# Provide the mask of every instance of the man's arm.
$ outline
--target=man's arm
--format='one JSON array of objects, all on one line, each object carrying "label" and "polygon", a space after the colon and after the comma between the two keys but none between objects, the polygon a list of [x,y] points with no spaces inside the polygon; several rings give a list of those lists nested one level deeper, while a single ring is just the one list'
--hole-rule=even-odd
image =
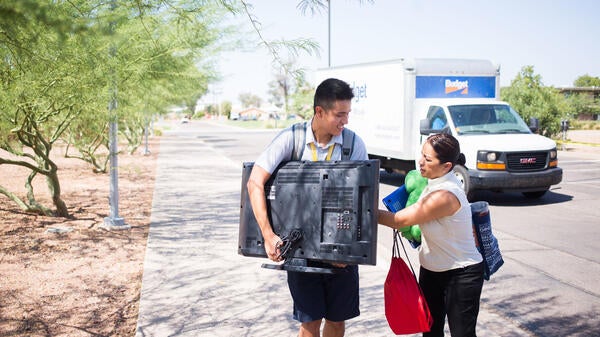
[{"label": "man's arm", "polygon": [[265,250],[268,256],[268,258],[274,261],[282,261],[279,257],[280,251],[279,247],[282,243],[280,237],[274,233],[271,225],[268,219],[267,210],[265,191],[264,192],[265,184],[271,175],[271,174],[261,167],[257,165],[254,165],[247,183],[247,188],[251,205],[253,209],[254,215],[260,228],[264,241]]}]

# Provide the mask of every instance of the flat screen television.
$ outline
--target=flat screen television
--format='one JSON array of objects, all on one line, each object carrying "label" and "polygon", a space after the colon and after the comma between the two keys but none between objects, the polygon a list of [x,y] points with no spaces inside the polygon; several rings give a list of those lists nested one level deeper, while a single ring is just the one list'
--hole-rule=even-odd
[{"label": "flat screen television", "polygon": [[[301,231],[302,237],[285,258],[295,261],[291,265],[297,265],[299,260],[312,260],[345,264],[358,264],[375,265],[377,244],[377,218],[380,164],[378,160],[365,160],[363,161],[330,161],[324,162],[292,161],[281,164],[265,185],[265,193],[267,201],[267,212],[274,231],[279,237],[287,237],[294,231]],[[264,241],[257,223],[248,197],[247,182],[254,163],[244,163],[242,177],[238,253],[244,256],[259,257],[267,257],[264,247]]]}]

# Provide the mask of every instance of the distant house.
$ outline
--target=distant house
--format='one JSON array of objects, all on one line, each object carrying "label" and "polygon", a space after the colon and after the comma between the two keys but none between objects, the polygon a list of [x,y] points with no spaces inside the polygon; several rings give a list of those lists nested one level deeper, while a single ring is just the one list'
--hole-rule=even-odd
[{"label": "distant house", "polygon": [[282,109],[272,104],[269,104],[269,105],[263,108],[267,113],[268,111],[268,119],[281,119],[282,117]]},{"label": "distant house", "polygon": [[248,108],[243,110],[239,111],[239,119],[242,120],[257,120],[267,112],[257,108]]},{"label": "distant house", "polygon": [[277,111],[269,110],[264,110],[257,108],[251,107],[253,108],[248,108],[237,112],[238,118],[241,120],[262,120],[275,119],[279,119],[279,115],[278,115]]},{"label": "distant house", "polygon": [[[591,98],[592,98],[596,105],[600,105],[600,87],[560,87],[556,89],[558,89],[560,93],[566,97],[570,96],[574,94],[582,94],[586,95]],[[600,115],[597,113],[593,113],[579,113],[577,120],[600,120]]]}]

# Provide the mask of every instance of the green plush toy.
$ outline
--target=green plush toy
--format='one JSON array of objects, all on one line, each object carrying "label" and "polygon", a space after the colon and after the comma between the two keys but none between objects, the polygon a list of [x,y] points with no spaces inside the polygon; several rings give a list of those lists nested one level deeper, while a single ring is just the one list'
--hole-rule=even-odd
[{"label": "green plush toy", "polygon": [[[407,207],[417,202],[422,192],[427,184],[427,179],[421,176],[420,172],[416,170],[412,170],[407,173],[405,177],[405,181],[404,185],[408,194],[408,198],[406,203],[406,207]],[[402,236],[406,238],[407,240],[412,241],[419,243],[421,242],[421,233],[419,225],[412,225],[412,226],[401,228]]]}]

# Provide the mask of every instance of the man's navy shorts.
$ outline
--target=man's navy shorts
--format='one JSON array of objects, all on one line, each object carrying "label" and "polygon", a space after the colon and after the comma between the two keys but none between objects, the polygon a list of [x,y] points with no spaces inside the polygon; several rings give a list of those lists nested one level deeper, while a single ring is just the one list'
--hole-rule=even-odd
[{"label": "man's navy shorts", "polygon": [[346,272],[333,274],[324,274],[288,271],[288,285],[294,302],[293,315],[294,319],[303,323],[318,320],[324,318],[331,321],[338,322],[347,320],[356,317],[360,314],[359,307],[359,288],[358,265],[345,266]]}]

